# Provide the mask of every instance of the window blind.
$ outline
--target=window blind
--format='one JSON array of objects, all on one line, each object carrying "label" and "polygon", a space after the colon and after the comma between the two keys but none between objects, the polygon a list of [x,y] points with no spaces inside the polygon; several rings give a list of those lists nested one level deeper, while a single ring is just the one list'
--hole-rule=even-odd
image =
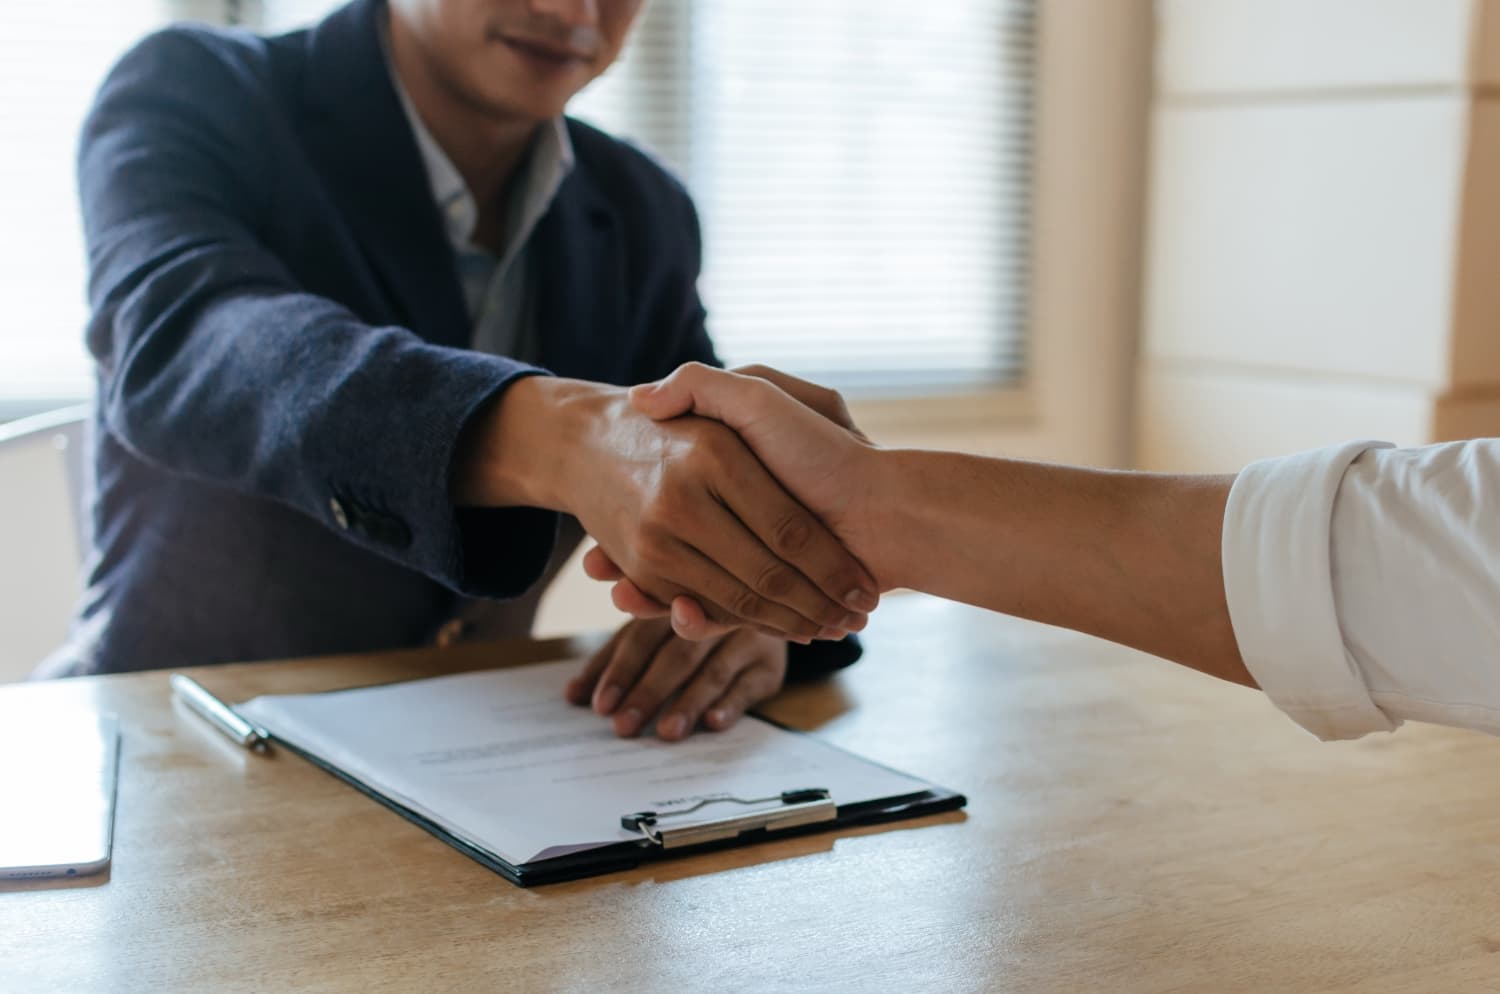
[{"label": "window blind", "polygon": [[715,340],[729,363],[764,362],[860,392],[902,393],[1013,382],[1024,373],[1028,281],[1030,174],[1035,39],[1034,6],[1030,0],[950,0],[917,8],[895,0],[758,0],[754,3],[651,0],[622,61],[576,101],[572,112],[615,133],[639,139],[673,165],[695,194],[705,228],[705,269],[702,287]]},{"label": "window blind", "polygon": [[0,5],[0,178],[0,404],[0,419],[87,396],[91,390],[90,367],[82,342],[87,312],[85,292],[86,264],[75,187],[75,154],[81,123],[106,72],[123,52],[144,34],[176,18],[223,20],[225,6],[221,0],[92,0],[86,3],[63,3],[56,0],[4,0]]}]

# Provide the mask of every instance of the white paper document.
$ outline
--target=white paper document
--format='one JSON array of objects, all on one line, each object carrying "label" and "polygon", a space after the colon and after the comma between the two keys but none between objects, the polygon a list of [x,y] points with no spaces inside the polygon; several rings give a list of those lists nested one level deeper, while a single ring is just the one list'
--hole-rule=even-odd
[{"label": "white paper document", "polygon": [[[621,827],[620,816],[643,810],[672,810],[712,797],[764,798],[800,788],[827,788],[838,805],[901,797],[926,791],[930,785],[816,740],[749,717],[722,733],[699,733],[674,744],[651,737],[617,739],[606,720],[563,699],[563,685],[580,670],[581,660],[567,661],[320,694],[259,697],[236,708],[244,717],[431,821],[458,838],[513,864],[525,864],[641,837]],[[718,813],[711,804],[695,819],[753,812],[753,807]]]}]

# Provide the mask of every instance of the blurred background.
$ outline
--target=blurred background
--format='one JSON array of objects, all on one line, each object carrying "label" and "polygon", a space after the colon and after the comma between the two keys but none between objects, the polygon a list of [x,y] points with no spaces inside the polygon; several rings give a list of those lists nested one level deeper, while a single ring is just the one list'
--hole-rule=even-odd
[{"label": "blurred background", "polygon": [[[862,426],[877,440],[1105,466],[1177,471],[1233,471],[1256,458],[1364,435],[1409,444],[1500,432],[1500,103],[1500,3],[1495,0],[890,0],[649,0],[625,58],[573,105],[576,115],[655,150],[691,187],[704,221],[709,325],[728,363],[767,362],[844,389]],[[191,19],[274,33],[312,23],[336,4],[321,0],[6,0],[0,10],[0,554],[0,680],[24,672],[60,639],[78,582],[77,437],[21,419],[88,401],[91,375],[81,344],[85,269],[72,180],[76,131],[103,73],[137,37],[172,20]],[[602,626],[615,620],[605,592],[571,574],[543,607],[540,635]]]}]

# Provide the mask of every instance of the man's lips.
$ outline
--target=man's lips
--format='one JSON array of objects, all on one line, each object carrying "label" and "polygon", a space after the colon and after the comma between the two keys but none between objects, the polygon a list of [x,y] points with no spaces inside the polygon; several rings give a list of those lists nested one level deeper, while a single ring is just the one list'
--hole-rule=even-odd
[{"label": "man's lips", "polygon": [[514,49],[527,56],[560,66],[572,63],[589,61],[593,54],[538,40],[511,35],[500,35],[499,40]]}]

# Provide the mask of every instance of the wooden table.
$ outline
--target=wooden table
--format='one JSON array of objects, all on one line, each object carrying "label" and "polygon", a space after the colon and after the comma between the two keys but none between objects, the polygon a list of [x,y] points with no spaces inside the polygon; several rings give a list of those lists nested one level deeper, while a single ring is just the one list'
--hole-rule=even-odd
[{"label": "wooden table", "polygon": [[[1355,743],[1319,745],[1255,694],[1086,638],[915,596],[890,599],[871,626],[866,660],[827,684],[789,689],[766,711],[846,747],[970,794],[968,812],[697,857],[611,877],[522,891],[294,756],[255,757],[233,749],[169,701],[162,672],[2,688],[0,699],[117,710],[125,730],[114,867],[109,879],[8,884],[0,893],[0,991],[398,991],[942,991],[1445,992],[1500,989],[1500,742],[1470,733],[1417,727]],[[553,657],[571,648],[556,642],[206,668],[198,679],[233,700],[268,691],[311,691]]]}]

